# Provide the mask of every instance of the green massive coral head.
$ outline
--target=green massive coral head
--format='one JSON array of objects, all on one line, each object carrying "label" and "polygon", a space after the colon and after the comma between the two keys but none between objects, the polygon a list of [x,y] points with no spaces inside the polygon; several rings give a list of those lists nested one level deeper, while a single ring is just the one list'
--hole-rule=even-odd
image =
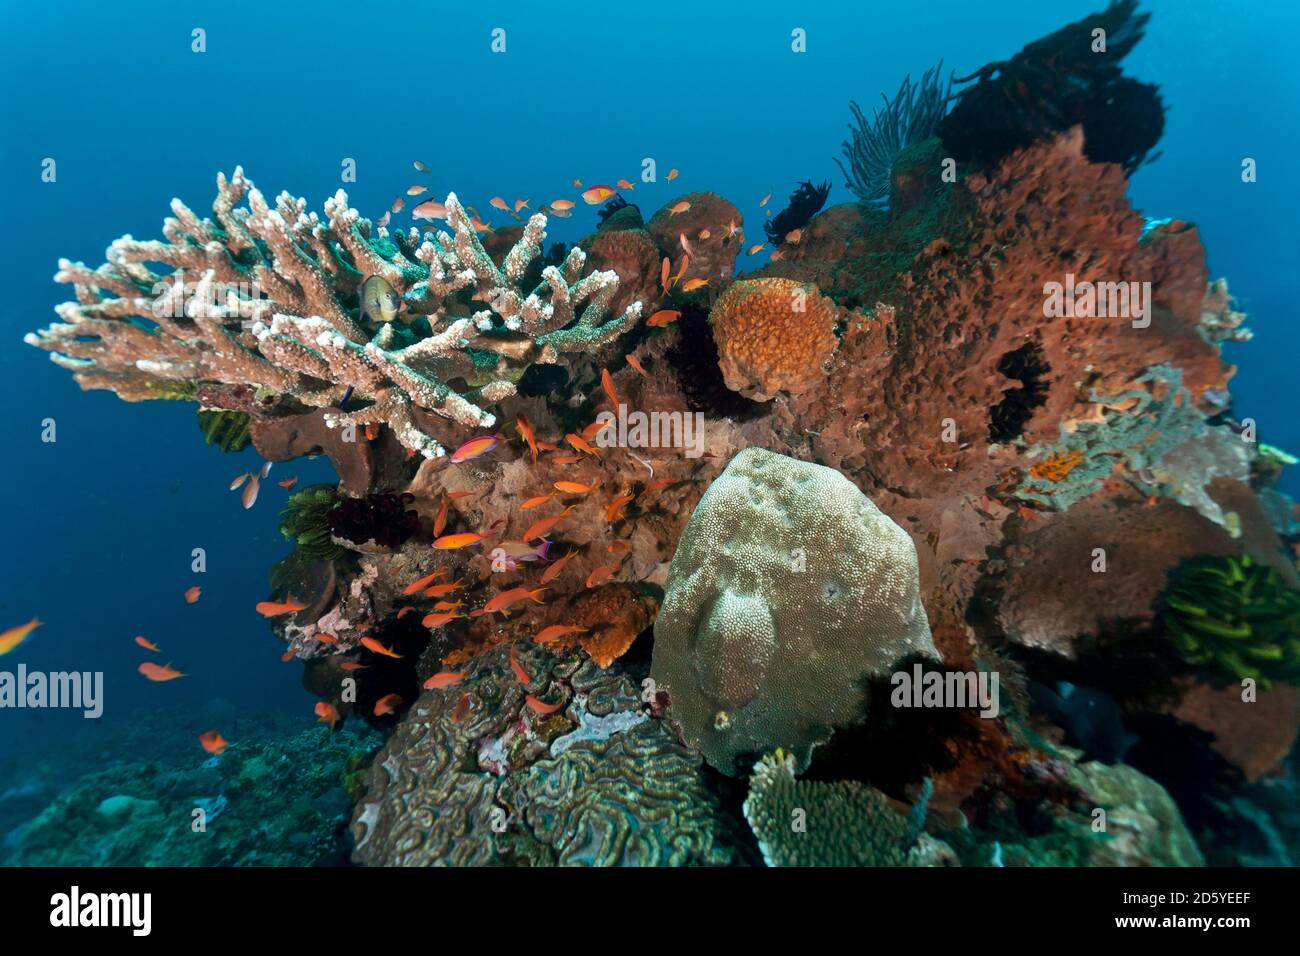
[{"label": "green massive coral head", "polygon": [[1289,586],[1274,568],[1263,566],[1248,557],[1201,557],[1186,562],[1173,571],[1163,601],[1162,622],[1177,651],[1192,664],[1211,668],[1236,678],[1253,678],[1265,689],[1275,681],[1300,683],[1300,593]]}]

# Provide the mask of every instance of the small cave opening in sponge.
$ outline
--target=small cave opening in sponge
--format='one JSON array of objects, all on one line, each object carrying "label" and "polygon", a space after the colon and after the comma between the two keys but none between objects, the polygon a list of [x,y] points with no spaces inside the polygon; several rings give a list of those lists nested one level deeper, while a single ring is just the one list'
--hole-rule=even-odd
[{"label": "small cave opening in sponge", "polygon": [[998,362],[997,371],[1006,378],[1015,380],[1020,383],[1003,391],[1003,399],[990,411],[989,441],[995,443],[1006,443],[1019,437],[1036,409],[1045,403],[1048,390],[1046,375],[1051,371],[1038,344],[1030,342],[1004,354]]},{"label": "small cave opening in sponge", "polygon": [[692,411],[745,420],[756,417],[764,413],[767,404],[753,401],[728,388],[719,364],[719,353],[706,312],[684,306],[680,317],[676,323],[680,337],[678,344],[668,349],[664,355],[676,372],[679,386],[688,408]]}]

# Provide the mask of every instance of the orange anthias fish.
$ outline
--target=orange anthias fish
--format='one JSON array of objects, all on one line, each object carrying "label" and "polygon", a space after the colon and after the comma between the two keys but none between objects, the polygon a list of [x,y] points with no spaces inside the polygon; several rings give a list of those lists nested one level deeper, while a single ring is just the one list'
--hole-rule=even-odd
[{"label": "orange anthias fish", "polygon": [[564,567],[578,552],[575,549],[559,559],[546,568],[541,577],[541,583],[546,584],[553,580],[561,572]]},{"label": "orange anthias fish", "polygon": [[349,660],[340,664],[340,668],[346,672],[353,672],[368,669],[370,665],[365,665],[358,662]]},{"label": "orange anthias fish", "polygon": [[464,602],[462,600],[452,601],[444,601],[435,602],[434,611],[453,611],[463,606]]},{"label": "orange anthias fish", "polygon": [[672,182],[679,174],[679,170],[676,168],[671,168],[669,172],[666,177],[666,182]]},{"label": "orange anthias fish", "polygon": [[225,740],[219,732],[215,730],[210,730],[201,734],[198,739],[202,747],[207,753],[218,755],[222,753],[229,747],[229,743]]},{"label": "orange anthias fish", "polygon": [[[389,211],[385,216],[401,212],[405,205],[405,199],[399,196],[400,197],[396,197]],[[386,221],[383,225],[387,225]]]},{"label": "orange anthias fish", "polygon": [[371,422],[365,425],[364,433],[367,441],[373,442],[379,437],[380,431],[380,424]]},{"label": "orange anthias fish", "polygon": [[557,481],[553,484],[557,491],[569,494],[585,494],[599,487],[599,484],[583,484],[571,481]]},{"label": "orange anthias fish", "polygon": [[670,263],[669,257],[664,257],[661,269],[661,287],[663,291],[667,292],[669,287]]},{"label": "orange anthias fish", "polygon": [[554,496],[551,494],[545,494],[530,498],[520,505],[520,510],[529,510],[541,505],[550,500]]},{"label": "orange anthias fish", "polygon": [[518,662],[515,649],[512,643],[509,653],[509,661],[512,669],[516,677],[521,683],[526,685],[531,682],[531,678]]},{"label": "orange anthias fish", "polygon": [[523,537],[524,542],[529,542],[543,537],[573,510],[571,505],[558,514],[538,521],[528,528]]},{"label": "orange anthias fish", "polygon": [[465,615],[452,611],[448,612],[440,612],[427,615],[421,621],[422,626],[430,629],[441,627],[453,620],[465,617]]},{"label": "orange anthias fish", "polygon": [[679,319],[681,314],[679,310],[659,310],[652,315],[647,321],[648,327],[664,327]]},{"label": "orange anthias fish", "polygon": [[169,664],[161,666],[149,662],[139,664],[138,671],[149,680],[153,682],[167,682],[187,675],[175,669]]},{"label": "orange anthias fish", "polygon": [[622,403],[614,384],[613,379],[608,370],[602,368],[601,373],[601,377],[602,389],[616,407]]},{"label": "orange anthias fish", "polygon": [[771,197],[771,193],[769,193],[760,200],[759,204],[760,208],[766,206]]},{"label": "orange anthias fish", "polygon": [[649,375],[638,358],[633,354],[630,353],[625,355],[625,359],[634,370],[643,377],[648,379]]},{"label": "orange anthias fish", "polygon": [[461,533],[443,536],[433,540],[432,547],[442,550],[453,550],[473,545],[493,536],[496,532],[490,531],[486,533]]},{"label": "orange anthias fish", "polygon": [[606,513],[607,521],[613,522],[622,516],[622,512],[626,505],[632,501],[636,496],[629,494],[628,495],[620,496],[610,501],[606,507]]},{"label": "orange anthias fish", "polygon": [[784,240],[791,244],[798,244],[798,243],[802,237],[802,229],[794,229],[785,235]]},{"label": "orange anthias fish", "polygon": [[260,490],[260,480],[257,476],[253,476],[243,490],[241,497],[241,502],[244,509],[247,510],[252,508],[256,501]]},{"label": "orange anthias fish", "polygon": [[528,707],[540,716],[546,716],[556,712],[566,705],[562,702],[553,704],[549,704],[532,695],[526,695],[526,703]]},{"label": "orange anthias fish", "polygon": [[201,588],[198,586],[194,586],[187,589],[184,593],[184,599],[187,604],[193,604],[197,602],[201,595]]},{"label": "orange anthias fish", "polygon": [[435,200],[428,200],[417,205],[412,211],[412,217],[416,219],[447,219],[447,212],[444,204]]},{"label": "orange anthias fish", "polygon": [[26,623],[9,628],[0,633],[0,656],[7,654],[28,641],[33,631],[44,623],[35,617]]},{"label": "orange anthias fish", "polygon": [[306,609],[307,605],[295,599],[289,594],[286,601],[282,602],[265,601],[255,604],[255,610],[264,617],[273,617],[296,612]]},{"label": "orange anthias fish", "polygon": [[607,185],[600,184],[586,189],[581,195],[583,200],[589,205],[598,205],[604,202],[615,194],[616,190],[614,188]]},{"label": "orange anthias fish", "polygon": [[[575,205],[572,201],[561,199],[553,201],[549,206],[554,210],[561,213],[569,211],[573,209]],[[577,185],[581,185],[580,181]]]},{"label": "orange anthias fish", "polygon": [[609,579],[615,573],[619,570],[620,565],[603,565],[592,570],[585,583],[587,588],[593,588]]},{"label": "orange anthias fish", "polygon": [[548,588],[542,587],[531,591],[524,587],[517,587],[498,594],[480,609],[471,612],[471,616],[477,617],[493,613],[507,611],[515,604],[524,600],[531,600],[535,603],[541,605],[545,604],[538,596]]},{"label": "orange anthias fish", "polygon": [[444,496],[442,500],[438,511],[433,522],[432,531],[434,537],[440,537],[445,529],[449,511],[450,499]]},{"label": "orange anthias fish", "polygon": [[533,427],[526,417],[521,414],[516,418],[516,424],[520,434],[522,436],[529,447],[533,463],[536,464],[538,457],[538,446]]},{"label": "orange anthias fish", "polygon": [[600,432],[611,424],[608,422],[597,419],[584,428],[580,433],[580,437],[585,441],[589,442],[595,438]]},{"label": "orange anthias fish", "polygon": [[408,596],[429,586],[432,582],[446,573],[446,569],[439,569],[407,585],[403,590],[403,595]]},{"label": "orange anthias fish", "polygon": [[686,292],[690,292],[709,285],[709,279],[696,277],[686,281],[682,286],[682,290]]},{"label": "orange anthias fish", "polygon": [[391,693],[379,699],[374,706],[374,716],[384,716],[396,712],[397,708],[403,703],[402,698],[397,693]]},{"label": "orange anthias fish", "polygon": [[459,723],[468,715],[470,707],[470,695],[467,693],[462,695],[452,713],[451,718],[453,723]]},{"label": "orange anthias fish", "polygon": [[551,459],[552,465],[561,466],[571,464],[581,460],[583,456],[579,455],[568,454],[555,456]]},{"label": "orange anthias fish", "polygon": [[765,243],[753,244],[747,251],[747,254],[753,256],[765,248]]},{"label": "orange anthias fish", "polygon": [[246,480],[253,476],[251,472],[246,472],[233,479],[229,486],[229,490],[232,491],[236,490],[242,486]]},{"label": "orange anthias fish", "polygon": [[673,483],[672,479],[666,478],[659,478],[648,483],[642,490],[641,494],[648,494],[662,489],[667,487]]},{"label": "orange anthias fish", "polygon": [[397,659],[401,659],[403,655],[397,654],[374,638],[370,637],[363,637],[360,642],[362,646],[374,653],[391,658]]},{"label": "orange anthias fish", "polygon": [[501,196],[496,196],[491,199],[489,204],[493,207],[506,212],[511,212],[510,208],[506,201]]},{"label": "orange anthias fish", "polygon": [[568,433],[565,437],[566,442],[577,451],[599,457],[597,449],[592,446],[579,435],[572,433]]},{"label": "orange anthias fish", "polygon": [[616,539],[607,546],[607,551],[612,554],[619,553],[625,553],[631,550],[631,544],[627,541],[623,539]]},{"label": "orange anthias fish", "polygon": [[462,445],[450,456],[449,460],[452,464],[456,464],[477,458],[494,450],[499,444],[501,440],[501,435],[488,435],[474,438]]},{"label": "orange anthias fish", "polygon": [[324,722],[328,724],[331,731],[335,730],[341,721],[341,717],[336,707],[330,703],[325,701],[321,701],[316,703],[314,710],[320,722]]},{"label": "orange anthias fish", "polygon": [[285,479],[278,482],[279,486],[287,490],[291,489],[298,483],[298,478],[296,476]]},{"label": "orange anthias fish", "polygon": [[466,676],[464,672],[443,671],[433,675],[425,681],[422,685],[424,689],[440,689],[452,686],[458,683]]},{"label": "orange anthias fish", "polygon": [[537,633],[534,637],[535,643],[544,644],[557,640],[562,637],[570,634],[579,633],[586,633],[587,629],[581,627],[561,625],[552,625]]},{"label": "orange anthias fish", "polygon": [[684,200],[682,200],[670,207],[669,212],[670,216],[678,215],[687,211],[691,208],[691,202]]},{"label": "orange anthias fish", "polygon": [[690,259],[690,254],[684,254],[677,271],[670,279],[670,285],[675,284],[683,277],[689,267]]},{"label": "orange anthias fish", "polygon": [[427,185],[420,184],[416,184],[407,188],[406,193],[407,196],[417,196],[427,191],[428,189]]},{"label": "orange anthias fish", "polygon": [[134,643],[143,648],[152,652],[161,653],[159,646],[142,636],[138,636],[134,638]]},{"label": "orange anthias fish", "polygon": [[459,581],[431,586],[423,596],[431,598],[441,597],[461,589],[464,585]]},{"label": "orange anthias fish", "polygon": [[514,204],[514,212],[517,213],[524,209],[529,208],[530,199],[517,199]]},{"label": "orange anthias fish", "polygon": [[621,178],[616,181],[616,186],[621,190],[634,190],[635,186],[633,183],[626,179]]},{"label": "orange anthias fish", "polygon": [[583,181],[579,178],[575,178],[573,181],[573,188],[583,188]]}]

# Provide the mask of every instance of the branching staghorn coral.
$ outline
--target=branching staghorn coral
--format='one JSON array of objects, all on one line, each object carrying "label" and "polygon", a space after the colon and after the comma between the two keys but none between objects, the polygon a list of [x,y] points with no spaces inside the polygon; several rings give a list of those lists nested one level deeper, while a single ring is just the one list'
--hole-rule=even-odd
[{"label": "branching staghorn coral", "polygon": [[[433,459],[445,453],[440,443],[422,430],[415,412],[422,409],[469,427],[493,427],[496,417],[482,407],[514,394],[517,378],[533,363],[556,363],[564,353],[586,352],[611,341],[637,323],[642,305],[634,301],[617,320],[605,321],[619,281],[613,270],[584,275],[586,253],[574,247],[560,265],[543,268],[541,284],[530,292],[519,287],[541,250],[547,217],[535,214],[498,268],[477,237],[473,224],[453,193],[444,204],[452,233],[388,232],[360,216],[341,189],[324,204],[325,219],[306,211],[306,201],[281,192],[272,207],[238,167],[230,180],[219,174],[212,219],[200,218],[177,199],[164,226],[164,241],[115,240],[98,270],[62,259],[56,280],[74,285],[77,299],[56,309],[63,322],[26,336],[27,343],[44,349],[85,388],[108,388],[129,402],[165,397],[180,383],[207,382],[256,386],[311,407],[334,408],[348,392],[366,405],[327,414],[329,426],[388,424],[405,448]],[[427,315],[432,334],[388,323],[372,328],[355,303],[362,280],[378,274],[400,294],[411,321]],[[487,308],[437,324],[465,298],[487,304]],[[448,383],[464,379],[473,389],[461,395]],[[157,262],[172,268],[167,274],[153,271]]]},{"label": "branching staghorn coral", "polygon": [[857,126],[850,126],[851,140],[842,143],[842,152],[848,167],[838,159],[834,160],[846,177],[846,184],[863,204],[885,204],[889,199],[893,161],[901,150],[932,135],[947,109],[951,79],[945,84],[940,78],[941,63],[925,72],[919,84],[906,77],[892,101],[882,93],[883,106],[877,109],[869,123],[856,101],[849,103]]}]

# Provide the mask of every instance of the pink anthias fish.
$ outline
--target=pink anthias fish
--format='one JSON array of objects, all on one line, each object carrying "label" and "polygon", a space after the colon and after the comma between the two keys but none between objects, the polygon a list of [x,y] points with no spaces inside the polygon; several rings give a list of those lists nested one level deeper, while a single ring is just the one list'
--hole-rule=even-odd
[{"label": "pink anthias fish", "polygon": [[500,443],[502,439],[500,435],[487,435],[474,438],[461,445],[450,457],[450,462],[456,464],[477,458],[494,450]]}]

